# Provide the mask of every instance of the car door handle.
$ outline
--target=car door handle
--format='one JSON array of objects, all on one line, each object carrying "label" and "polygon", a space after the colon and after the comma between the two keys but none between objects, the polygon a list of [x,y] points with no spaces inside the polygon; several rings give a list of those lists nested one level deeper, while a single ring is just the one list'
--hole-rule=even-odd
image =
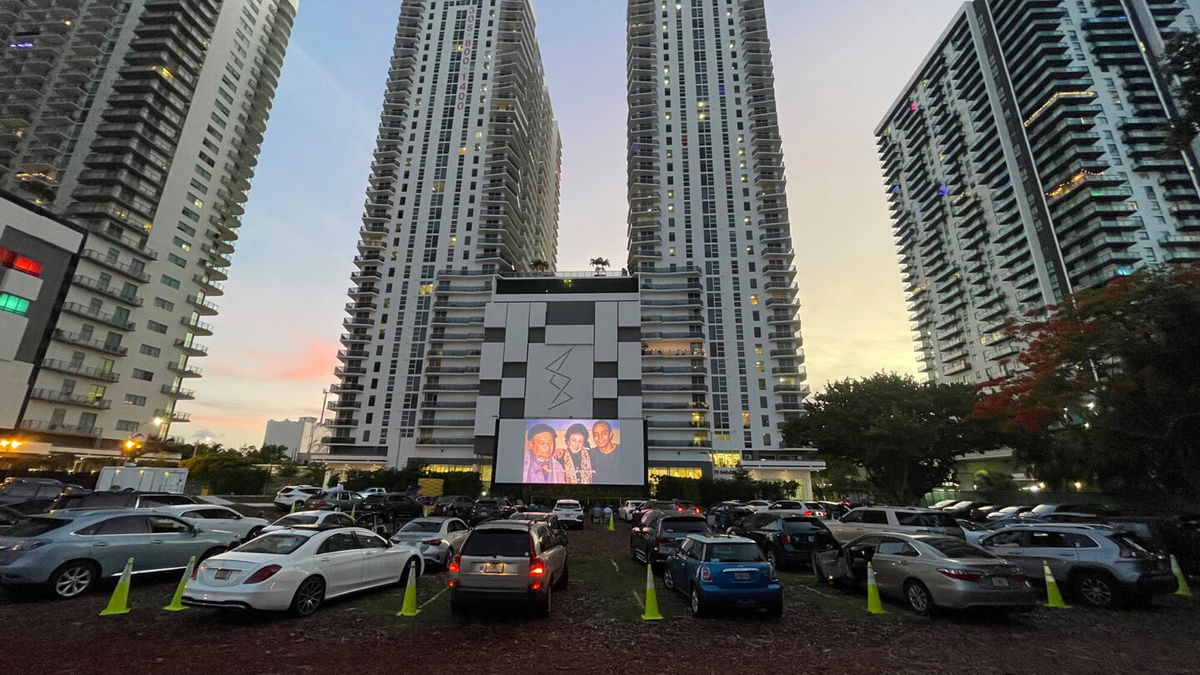
[{"label": "car door handle", "polygon": [[106,542],[96,542],[92,545],[95,547],[106,547],[110,545]]},{"label": "car door handle", "polygon": [[161,544],[164,543],[164,539],[153,539],[155,540],[151,540],[151,543],[157,544]]}]

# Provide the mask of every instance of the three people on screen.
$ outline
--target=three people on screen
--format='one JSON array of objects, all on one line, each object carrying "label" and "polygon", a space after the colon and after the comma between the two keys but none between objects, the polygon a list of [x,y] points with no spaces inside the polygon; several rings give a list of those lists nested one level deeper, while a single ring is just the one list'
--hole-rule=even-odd
[{"label": "three people on screen", "polygon": [[545,420],[531,422],[527,429],[523,477],[524,483],[609,484],[620,482],[618,451],[619,424],[602,420],[592,421],[590,429],[585,423],[573,420]]}]

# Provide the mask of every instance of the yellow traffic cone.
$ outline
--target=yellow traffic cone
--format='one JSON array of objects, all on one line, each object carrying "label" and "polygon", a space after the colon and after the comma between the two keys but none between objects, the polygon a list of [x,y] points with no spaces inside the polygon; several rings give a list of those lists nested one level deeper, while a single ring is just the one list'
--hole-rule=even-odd
[{"label": "yellow traffic cone", "polygon": [[416,562],[414,559],[410,566],[402,609],[395,615],[409,617],[416,616],[421,612],[417,605],[417,590],[416,586],[418,573],[416,567]]},{"label": "yellow traffic cone", "polygon": [[883,608],[872,563],[868,561],[867,566],[867,611],[872,614],[883,614],[887,613]]},{"label": "yellow traffic cone", "polygon": [[291,505],[290,513],[295,513],[296,511],[298,501],[294,500]]},{"label": "yellow traffic cone", "polygon": [[646,594],[645,609],[641,618],[645,621],[652,621],[663,620],[664,617],[660,613],[657,600],[653,574],[652,565],[648,564],[646,568]]},{"label": "yellow traffic cone", "polygon": [[1047,589],[1047,601],[1045,607],[1066,609],[1070,607],[1065,603],[1059,590],[1055,579],[1049,565],[1048,561],[1044,560],[1043,563],[1045,584]]},{"label": "yellow traffic cone", "polygon": [[1191,597],[1192,593],[1180,566],[1175,556],[1171,554],[1170,559],[1171,570],[1177,579],[1178,585],[1175,595]]},{"label": "yellow traffic cone", "polygon": [[352,505],[352,510],[351,517],[352,519],[356,519],[356,510],[357,504],[355,503],[353,504]]},{"label": "yellow traffic cone", "polygon": [[615,531],[615,511],[614,513],[610,513],[608,525],[608,531]]},{"label": "yellow traffic cone", "polygon": [[186,582],[190,578],[196,562],[196,557],[192,556],[189,561],[178,584],[170,604],[162,609],[169,611],[182,611],[188,609],[181,601]]},{"label": "yellow traffic cone", "polygon": [[423,508],[423,516],[428,517],[432,511],[433,507],[430,505],[424,505]]},{"label": "yellow traffic cone", "polygon": [[129,613],[128,597],[130,585],[130,581],[134,559],[132,557],[128,559],[106,608],[100,612],[100,616],[117,615]]}]

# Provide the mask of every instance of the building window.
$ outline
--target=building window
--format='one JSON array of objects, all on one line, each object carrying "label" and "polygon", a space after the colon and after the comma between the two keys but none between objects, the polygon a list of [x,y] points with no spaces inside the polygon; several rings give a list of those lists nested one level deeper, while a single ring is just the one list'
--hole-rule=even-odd
[{"label": "building window", "polygon": [[152,381],[154,376],[152,372],[141,369],[135,368],[132,371],[131,377],[135,379],[146,381]]},{"label": "building window", "polygon": [[146,397],[132,394],[126,394],[124,398],[124,403],[130,405],[140,406],[144,406],[146,402]]}]

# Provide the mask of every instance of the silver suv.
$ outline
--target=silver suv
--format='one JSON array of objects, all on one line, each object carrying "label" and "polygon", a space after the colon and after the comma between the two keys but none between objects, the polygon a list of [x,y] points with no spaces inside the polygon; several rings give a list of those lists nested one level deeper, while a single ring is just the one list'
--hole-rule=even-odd
[{"label": "silver suv", "polygon": [[1078,600],[1092,606],[1108,608],[1148,602],[1153,594],[1173,592],[1177,585],[1165,556],[1148,550],[1135,538],[1105,525],[1067,525],[1030,524],[1014,525],[983,538],[979,543],[988,551],[1021,568],[1024,575],[1035,583],[1044,583],[1043,561],[1047,561],[1057,583],[1064,584]]},{"label": "silver suv", "polygon": [[448,567],[452,613],[462,613],[471,602],[522,602],[542,617],[549,616],[552,606],[552,594],[555,587],[562,588],[568,583],[569,573],[566,548],[556,534],[544,523],[517,521],[493,521],[476,526]]},{"label": "silver suv", "polygon": [[839,543],[845,544],[859,536],[883,532],[894,532],[906,534],[938,534],[956,537],[965,540],[965,533],[952,515],[929,509],[906,507],[871,506],[856,508],[843,515],[840,520],[830,520],[825,523]]}]

